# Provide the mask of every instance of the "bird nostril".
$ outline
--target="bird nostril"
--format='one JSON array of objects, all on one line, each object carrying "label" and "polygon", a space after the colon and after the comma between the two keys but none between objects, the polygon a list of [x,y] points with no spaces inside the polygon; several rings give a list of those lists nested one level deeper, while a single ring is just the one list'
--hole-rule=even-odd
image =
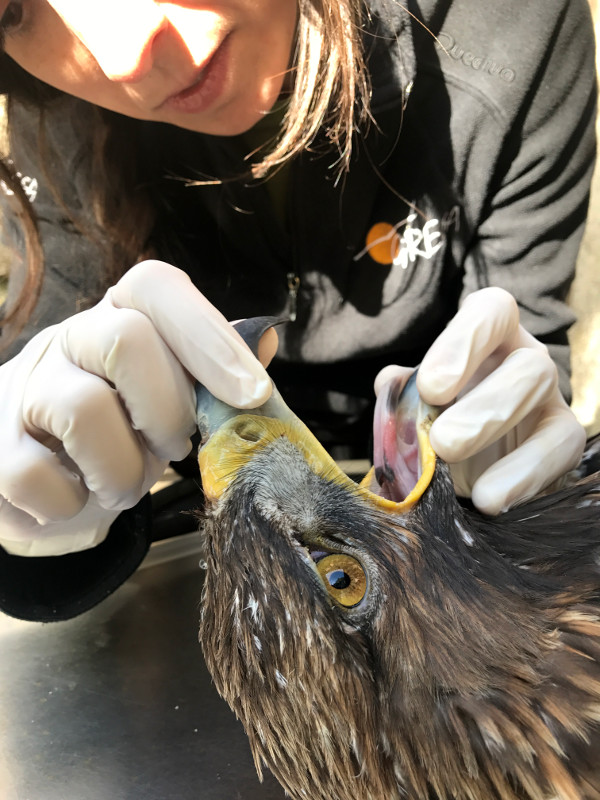
[{"label": "bird nostril", "polygon": [[253,443],[259,442],[263,437],[263,431],[253,422],[245,420],[246,421],[241,421],[236,425],[235,430],[236,435],[241,439],[248,442]]}]

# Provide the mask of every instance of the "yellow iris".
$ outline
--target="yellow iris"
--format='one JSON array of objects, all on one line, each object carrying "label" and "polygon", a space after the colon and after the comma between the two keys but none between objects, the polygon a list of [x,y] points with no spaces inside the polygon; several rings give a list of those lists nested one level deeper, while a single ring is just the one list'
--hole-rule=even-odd
[{"label": "yellow iris", "polygon": [[364,570],[359,561],[346,554],[331,554],[319,560],[316,565],[318,571],[329,594],[336,602],[345,607],[349,608],[357,605],[364,598],[367,588],[367,578]]}]

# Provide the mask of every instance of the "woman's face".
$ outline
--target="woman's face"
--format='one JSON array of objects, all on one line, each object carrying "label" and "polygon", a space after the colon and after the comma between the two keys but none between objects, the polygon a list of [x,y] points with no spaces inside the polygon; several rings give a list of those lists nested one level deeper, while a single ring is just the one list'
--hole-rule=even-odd
[{"label": "woman's face", "polygon": [[169,123],[188,129],[216,135],[236,135],[250,128],[270,109],[280,93],[292,53],[298,0],[143,0],[0,0],[0,24],[4,34],[4,50],[24,69],[54,87],[98,105],[135,118]]}]

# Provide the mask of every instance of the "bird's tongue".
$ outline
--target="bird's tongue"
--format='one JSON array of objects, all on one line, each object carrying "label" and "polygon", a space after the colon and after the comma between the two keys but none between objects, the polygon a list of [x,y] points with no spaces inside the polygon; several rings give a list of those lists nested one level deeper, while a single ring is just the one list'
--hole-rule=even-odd
[{"label": "bird's tongue", "polygon": [[419,397],[416,387],[416,374],[415,372],[402,390],[402,381],[394,379],[387,383],[380,392],[377,399],[374,416],[374,445],[373,460],[376,479],[381,497],[397,502],[402,502],[410,493],[417,483],[421,473],[417,427],[419,411]]}]

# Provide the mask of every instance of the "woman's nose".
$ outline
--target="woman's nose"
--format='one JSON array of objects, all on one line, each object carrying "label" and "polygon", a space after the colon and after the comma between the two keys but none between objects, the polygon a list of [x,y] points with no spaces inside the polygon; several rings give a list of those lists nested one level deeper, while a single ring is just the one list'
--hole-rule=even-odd
[{"label": "woman's nose", "polygon": [[169,24],[161,3],[153,0],[94,0],[50,0],[55,9],[75,35],[85,46],[106,76],[112,81],[125,82],[138,82],[149,72],[153,64],[153,49],[157,36]]}]

